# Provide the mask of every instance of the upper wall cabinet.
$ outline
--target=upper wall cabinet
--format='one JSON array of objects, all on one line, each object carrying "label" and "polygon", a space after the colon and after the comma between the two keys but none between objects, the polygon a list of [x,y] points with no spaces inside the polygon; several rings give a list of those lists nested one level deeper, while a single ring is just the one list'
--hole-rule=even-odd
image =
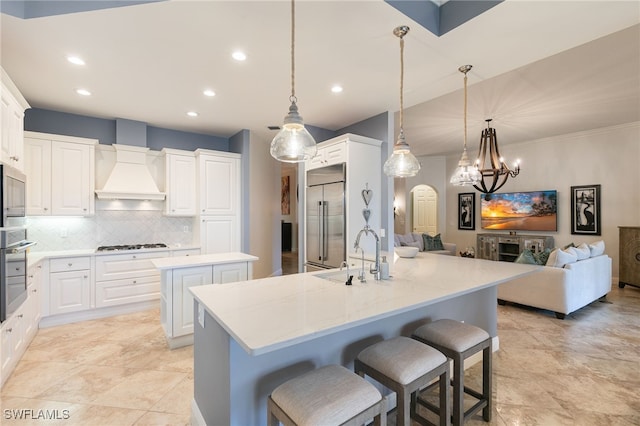
[{"label": "upper wall cabinet", "polygon": [[95,189],[95,146],[98,140],[32,132],[25,132],[24,146],[25,152],[25,173],[27,177],[27,215],[82,216],[94,215],[95,211],[94,193]]},{"label": "upper wall cabinet", "polygon": [[195,216],[197,207],[196,190],[196,158],[193,152],[166,148],[161,151],[165,154],[165,189],[166,193],[165,212],[165,216]]},{"label": "upper wall cabinet", "polygon": [[344,143],[337,143],[325,145],[323,144],[318,144],[317,155],[307,161],[305,166],[306,170],[310,170],[335,164],[346,162],[347,150],[346,140]]},{"label": "upper wall cabinet", "polygon": [[1,70],[2,77],[0,93],[0,130],[1,134],[0,143],[0,159],[3,163],[8,164],[20,170],[24,170],[23,134],[24,130],[24,111],[30,107],[4,70]]},{"label": "upper wall cabinet", "polygon": [[203,254],[240,251],[241,247],[241,199],[240,195],[241,187],[241,156],[237,154],[198,149],[196,153],[197,159],[197,176],[199,200],[198,211],[199,216],[197,223],[196,234],[200,237],[199,244]]},{"label": "upper wall cabinet", "polygon": [[202,150],[198,149],[196,153],[198,158],[199,210],[199,215],[232,215],[239,214],[240,210],[240,154]]}]

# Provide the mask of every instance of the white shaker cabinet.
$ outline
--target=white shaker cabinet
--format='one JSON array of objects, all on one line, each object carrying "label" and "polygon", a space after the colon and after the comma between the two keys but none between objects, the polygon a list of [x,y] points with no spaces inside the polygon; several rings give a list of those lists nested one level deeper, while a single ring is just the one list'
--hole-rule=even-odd
[{"label": "white shaker cabinet", "polygon": [[91,257],[74,257],[68,258],[50,259],[50,266],[49,283],[50,291],[50,302],[49,313],[53,315],[71,313],[90,309],[92,307],[91,286]]},{"label": "white shaker cabinet", "polygon": [[101,255],[95,256],[95,269],[96,307],[117,306],[132,303],[157,300],[160,294],[160,275],[153,264],[151,259],[169,257],[169,251],[163,251]]},{"label": "white shaker cabinet", "polygon": [[227,283],[252,279],[253,264],[257,257],[241,253],[225,253],[194,256],[188,258],[174,258],[160,259],[153,261],[157,268],[161,270],[161,322],[164,329],[169,347],[173,349],[193,343],[193,322],[194,318],[193,305],[193,297],[188,288],[195,286]]},{"label": "white shaker cabinet", "polygon": [[241,179],[240,154],[203,150],[198,149],[196,153],[197,159],[197,172],[199,201],[197,227],[196,232],[200,239],[201,252],[204,254],[240,251],[241,247]]},{"label": "white shaker cabinet", "polygon": [[6,72],[2,68],[1,72],[0,105],[0,161],[22,171],[24,166],[23,143],[24,121],[24,111],[30,107],[27,102],[18,90]]},{"label": "white shaker cabinet", "polygon": [[161,151],[165,154],[165,189],[166,193],[165,210],[165,216],[195,216],[197,207],[196,196],[196,162],[195,153],[186,151],[166,148]]},{"label": "white shaker cabinet", "polygon": [[318,145],[317,154],[312,158],[306,162],[305,166],[306,170],[310,170],[335,164],[346,162],[347,152],[347,148],[346,143],[339,143],[337,144],[331,144],[323,146]]},{"label": "white shaker cabinet", "polygon": [[95,189],[95,147],[97,140],[33,132],[25,132],[25,172],[27,176],[27,215],[82,216],[89,216],[95,213],[94,193]]}]

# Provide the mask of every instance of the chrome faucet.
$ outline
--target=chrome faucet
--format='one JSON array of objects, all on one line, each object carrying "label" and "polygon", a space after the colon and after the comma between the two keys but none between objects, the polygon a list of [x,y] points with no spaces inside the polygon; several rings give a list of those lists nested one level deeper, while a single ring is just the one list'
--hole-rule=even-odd
[{"label": "chrome faucet", "polygon": [[361,249],[363,252],[363,259],[362,276],[364,276],[364,250],[360,246],[360,239],[363,233],[367,236],[370,232],[373,235],[376,241],[375,266],[368,271],[375,276],[376,281],[381,279],[380,264],[380,248],[381,246],[380,239],[373,229],[367,224],[363,229],[358,232],[354,246],[355,250]]},{"label": "chrome faucet", "polygon": [[349,265],[347,261],[342,261],[340,265],[340,270],[341,272],[343,268],[345,265],[347,269],[346,274],[346,279],[349,280],[350,274],[350,270]]}]

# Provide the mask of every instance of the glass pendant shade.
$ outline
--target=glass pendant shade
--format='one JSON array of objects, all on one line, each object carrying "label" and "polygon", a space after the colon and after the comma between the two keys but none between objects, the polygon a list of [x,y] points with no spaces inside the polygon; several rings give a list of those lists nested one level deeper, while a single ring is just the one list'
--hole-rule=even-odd
[{"label": "glass pendant shade", "polygon": [[480,181],[482,177],[476,166],[470,162],[467,153],[467,149],[465,147],[461,158],[455,171],[450,180],[450,183],[456,186],[476,185]]},{"label": "glass pendant shade", "polygon": [[385,162],[383,168],[384,173],[389,176],[404,178],[405,177],[411,177],[416,175],[420,169],[420,165],[417,159],[411,152],[404,138],[403,130],[401,128],[398,140],[394,146],[393,153]]},{"label": "glass pendant shade", "polygon": [[315,156],[317,151],[316,143],[314,139],[304,126],[302,118],[299,114],[295,101],[292,101],[288,114],[285,118],[282,128],[274,138],[271,143],[270,150],[272,157],[279,161],[293,163],[305,161]]},{"label": "glass pendant shade", "polygon": [[298,112],[297,101],[295,94],[295,1],[291,0],[291,95],[289,99],[291,102],[288,113],[284,120],[282,128],[274,138],[271,143],[270,148],[270,152],[273,158],[282,162],[292,163],[303,162],[310,159],[316,155],[317,149],[315,140],[304,126],[303,120]]}]

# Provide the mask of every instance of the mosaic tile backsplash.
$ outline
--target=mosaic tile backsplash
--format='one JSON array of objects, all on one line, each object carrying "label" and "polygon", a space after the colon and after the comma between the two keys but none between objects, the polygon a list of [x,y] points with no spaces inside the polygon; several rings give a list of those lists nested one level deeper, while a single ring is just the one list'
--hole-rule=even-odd
[{"label": "mosaic tile backsplash", "polygon": [[97,211],[94,217],[42,217],[32,216],[27,218],[28,239],[37,242],[32,251],[49,251],[87,249],[93,249],[103,245],[112,245],[154,243],[164,243],[170,245],[178,244],[186,246],[196,243],[193,233],[195,218],[191,217],[182,218],[168,217],[164,216],[161,211]]}]

